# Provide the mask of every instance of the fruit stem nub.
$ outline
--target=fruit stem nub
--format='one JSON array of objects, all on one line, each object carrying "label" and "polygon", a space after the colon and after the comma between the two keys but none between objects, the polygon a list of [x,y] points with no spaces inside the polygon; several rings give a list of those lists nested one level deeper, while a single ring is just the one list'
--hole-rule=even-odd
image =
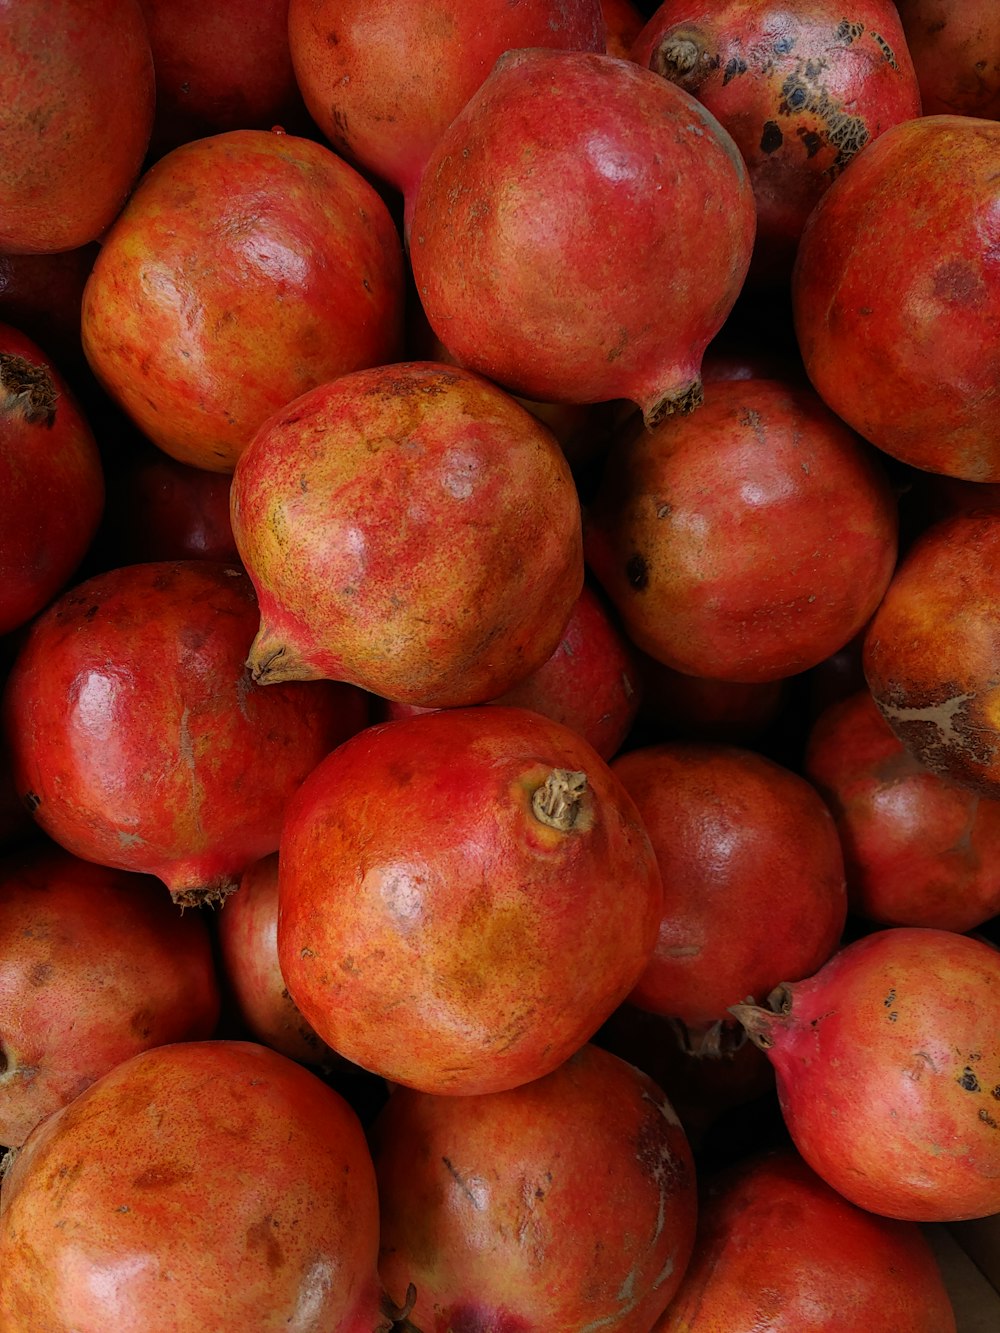
[{"label": "fruit stem nub", "polygon": [[557,768],[553,769],[543,784],[535,790],[532,799],[532,811],[542,823],[562,831],[567,831],[573,827],[580,809],[581,800],[587,786],[586,773]]}]

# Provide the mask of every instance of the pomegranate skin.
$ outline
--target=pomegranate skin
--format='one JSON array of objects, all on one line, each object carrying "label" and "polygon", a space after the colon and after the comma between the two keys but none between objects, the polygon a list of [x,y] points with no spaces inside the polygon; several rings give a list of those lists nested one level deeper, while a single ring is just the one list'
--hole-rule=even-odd
[{"label": "pomegranate skin", "polygon": [[98,380],[147,437],[178,461],[210,470],[229,472],[261,422],[294,398],[318,384],[361,367],[394,360],[402,339],[403,263],[400,239],[384,202],[359,174],[322,145],[283,133],[237,129],[180,146],[147,171],[102,246],[83,294],[82,335],[85,354]]},{"label": "pomegranate skin", "polygon": [[440,1097],[398,1088],[371,1129],[382,1219],[380,1273],[389,1290],[412,1280],[418,1294],[411,1318],[426,1333],[468,1328],[540,1333],[577,1333],[587,1326],[611,1333],[646,1333],[678,1287],[693,1245],[696,1220],[695,1174],[689,1145],[669,1101],[651,1079],[615,1056],[588,1044],[551,1074],[518,1089],[476,1097]]},{"label": "pomegranate skin", "polygon": [[4,716],[19,793],[44,831],[73,854],[108,866],[158,875],[183,905],[231,892],[247,865],[276,849],[285,802],[310,771],[336,744],[365,724],[367,704],[357,691],[328,683],[297,684],[266,691],[254,686],[243,665],[258,614],[250,583],[243,571],[202,560],[129,566],[98,575],[62,596],[32,627],[11,670],[4,699]]},{"label": "pomegranate skin", "polygon": [[687,675],[748,684],[776,680],[804,671],[834,653],[867,623],[889,584],[897,554],[897,505],[875,455],[807,389],[760,379],[711,383],[703,406],[691,416],[669,418],[651,431],[638,432],[610,454],[587,518],[584,547],[588,564],[620,614],[626,632],[638,647],[661,663]]},{"label": "pomegranate skin", "polygon": [[742,159],[730,137],[694,98],[633,63],[606,55],[533,50],[508,52],[437,143],[418,189],[410,237],[410,256],[417,290],[433,330],[459,362],[532,399],[587,403],[623,398],[639,404],[648,423],[701,401],[699,369],[703,352],[726,318],[746,276],[756,223],[753,198]]},{"label": "pomegranate skin", "polygon": [[0,319],[14,327],[41,347],[66,377],[73,379],[73,372],[85,367],[80,336],[80,317],[84,287],[98,250],[97,244],[89,244],[70,251],[42,254],[0,254]]},{"label": "pomegranate skin", "polygon": [[0,493],[4,498],[4,517],[0,539],[0,634],[8,633],[33,617],[64,587],[87,551],[97,531],[106,499],[102,462],[89,425],[69,389],[45,353],[18,331],[0,324]]},{"label": "pomegranate skin", "polygon": [[818,788],[835,817],[844,852],[849,896],[854,912],[872,921],[888,925],[924,926],[959,932],[971,931],[1000,912],[1000,802],[983,797],[928,770],[911,755],[886,722],[869,692],[864,690],[827,708],[812,727],[804,760],[806,774]]},{"label": "pomegranate skin", "polygon": [[361,1125],[347,1103],[309,1071],[262,1046],[234,1041],[201,1041],[159,1047],[120,1064],[35,1131],[7,1174],[0,1199],[0,1305],[16,1328],[59,1333],[201,1333],[284,1332],[388,1333],[394,1324],[381,1310],[383,1300],[377,1279],[378,1209],[374,1171]]},{"label": "pomegranate skin", "polygon": [[607,54],[624,59],[630,59],[633,46],[645,23],[644,16],[630,0],[603,0],[601,5],[607,32],[605,48]]},{"label": "pomegranate skin", "polygon": [[115,471],[110,481],[105,528],[114,553],[112,563],[118,565],[167,560],[205,559],[230,564],[240,563],[230,520],[230,476],[183,464],[150,447],[147,455],[137,456]]},{"label": "pomegranate skin", "polygon": [[757,238],[749,276],[752,281],[787,283],[805,220],[830,183],[865,145],[889,126],[922,114],[916,76],[893,0],[861,0],[846,19],[841,0],[809,0],[797,6],[757,0],[664,0],[636,40],[631,58],[695,95],[731,134],[747,164],[757,206]]},{"label": "pomegranate skin", "polygon": [[237,546],[260,599],[261,625],[248,658],[255,680],[266,683],[321,677],[348,681],[390,700],[427,707],[481,703],[505,691],[545,662],[555,649],[584,582],[579,500],[568,464],[550,432],[497,387],[456,367],[411,361],[344,376],[298,399],[264,425],[239,463],[231,488],[231,519]]},{"label": "pomegranate skin", "polygon": [[870,442],[904,463],[927,471],[978,481],[1000,481],[996,418],[1000,372],[1000,251],[994,243],[1000,186],[995,169],[1000,147],[1000,123],[971,117],[927,116],[891,127],[828,190],[811,215],[802,236],[791,283],[795,326],[807,374],[827,405]]},{"label": "pomegranate skin", "polygon": [[813,978],[779,987],[769,999],[774,1012],[744,1004],[732,1009],[774,1065],[781,1109],[792,1140],[808,1165],[847,1200],[874,1213],[910,1221],[949,1222],[997,1213],[1000,1204],[1000,951],[969,936],[931,929],[895,927],[865,936],[836,953]]},{"label": "pomegranate skin", "polygon": [[5,1063],[0,1088],[0,1144],[19,1147],[33,1128],[117,1064],[144,1049],[176,1041],[208,1038],[215,1029],[221,1003],[205,920],[196,912],[182,913],[170,903],[157,880],[89,864],[44,843],[0,860],[0,1045]]},{"label": "pomegranate skin", "polygon": [[715,1175],[700,1193],[698,1239],[680,1291],[651,1333],[717,1333],[721,1330],[757,1330],[766,1333],[865,1333],[881,1328],[896,1333],[956,1333],[955,1315],[931,1247],[917,1225],[878,1217],[853,1206],[832,1190],[792,1151],[781,1151],[752,1159]]},{"label": "pomegranate skin", "polygon": [[0,176],[0,252],[43,253],[75,249],[99,238],[117,216],[138,174],[149,141],[154,111],[154,73],[146,26],[138,0],[18,0],[4,5],[0,17],[0,66],[5,70],[0,103],[0,137],[4,146]]},{"label": "pomegranate skin", "polygon": [[662,906],[662,888],[653,853],[633,802],[604,761],[577,734],[539,715],[514,707],[443,710],[371,727],[343,745],[313,772],[288,807],[279,850],[279,962],[292,998],[321,1037],[352,1062],[395,1082],[439,1095],[498,1092],[548,1074],[584,1044],[632,988],[651,954]]},{"label": "pomegranate skin", "polygon": [[678,742],[633,749],[612,762],[612,769],[633,798],[651,840],[664,882],[664,910],[653,955],[629,999],[630,1003],[697,1028],[729,1019],[728,1007],[751,995],[762,999],[782,980],[811,976],[836,950],[845,924],[847,904],[842,853],[833,819],[820,797],[806,780],[764,757],[732,746]]},{"label": "pomegranate skin", "polygon": [[955,114],[1000,120],[1000,12],[992,0],[897,0],[897,7],[919,82],[925,115]]}]

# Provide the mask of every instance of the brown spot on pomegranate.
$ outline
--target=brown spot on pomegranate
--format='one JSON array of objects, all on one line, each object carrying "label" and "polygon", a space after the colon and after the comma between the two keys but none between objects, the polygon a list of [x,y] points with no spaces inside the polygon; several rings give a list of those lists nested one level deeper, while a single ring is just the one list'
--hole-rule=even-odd
[{"label": "brown spot on pomegranate", "polygon": [[51,963],[47,962],[38,962],[31,969],[28,980],[31,986],[37,988],[43,986],[51,978],[53,971],[53,967]]},{"label": "brown spot on pomegranate", "polygon": [[247,1249],[263,1249],[265,1261],[269,1269],[273,1271],[281,1267],[284,1260],[284,1253],[274,1233],[279,1224],[270,1214],[266,1214],[262,1219],[248,1228],[246,1232]]},{"label": "brown spot on pomegranate", "polygon": [[977,306],[982,305],[986,298],[986,290],[983,281],[968,263],[956,259],[941,264],[934,270],[933,293],[936,298],[957,303]]},{"label": "brown spot on pomegranate", "polygon": [[645,558],[639,554],[634,554],[629,559],[625,568],[626,576],[631,587],[642,592],[648,585],[648,567]]},{"label": "brown spot on pomegranate", "polygon": [[141,1189],[169,1189],[189,1178],[194,1173],[190,1170],[173,1165],[162,1165],[148,1168],[135,1177],[132,1182],[135,1187]]},{"label": "brown spot on pomegranate", "polygon": [[981,1087],[975,1074],[969,1066],[966,1066],[961,1076],[956,1080],[961,1088],[967,1091],[976,1092],[981,1091]]}]

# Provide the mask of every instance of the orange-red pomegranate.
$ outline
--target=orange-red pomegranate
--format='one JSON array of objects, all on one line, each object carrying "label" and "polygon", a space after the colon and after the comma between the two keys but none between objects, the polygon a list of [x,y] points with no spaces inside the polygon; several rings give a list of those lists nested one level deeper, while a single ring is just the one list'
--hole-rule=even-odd
[{"label": "orange-red pomegranate", "polygon": [[1000,10],[993,0],[896,0],[896,5],[919,81],[924,115],[958,114],[995,119],[1000,118]]}]

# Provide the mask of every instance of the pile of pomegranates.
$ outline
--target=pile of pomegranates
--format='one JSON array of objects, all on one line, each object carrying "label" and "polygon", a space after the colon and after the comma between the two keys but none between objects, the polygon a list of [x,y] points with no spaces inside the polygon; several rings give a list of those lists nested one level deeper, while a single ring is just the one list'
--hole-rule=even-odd
[{"label": "pile of pomegranates", "polygon": [[719,0],[215,0],[6,0],[0,22],[0,1149],[0,1331],[34,1333],[963,1333],[928,1228],[1000,1216],[1000,26],[987,0]]}]

